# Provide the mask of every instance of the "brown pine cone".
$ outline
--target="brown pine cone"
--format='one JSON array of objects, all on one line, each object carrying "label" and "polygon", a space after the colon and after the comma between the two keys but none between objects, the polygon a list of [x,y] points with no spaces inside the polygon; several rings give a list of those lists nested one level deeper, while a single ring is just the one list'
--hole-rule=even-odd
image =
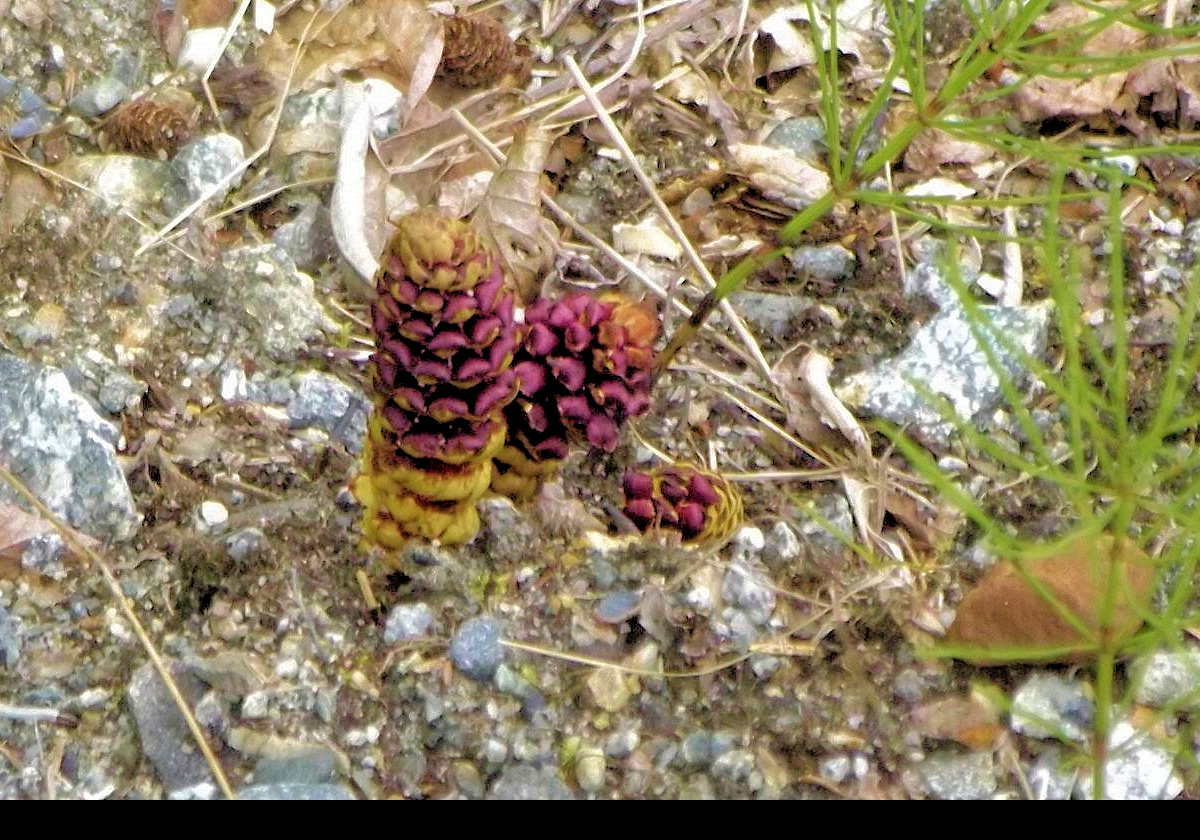
[{"label": "brown pine cone", "polygon": [[108,120],[104,131],[107,142],[120,151],[151,157],[164,156],[171,157],[190,136],[193,126],[191,114],[184,105],[174,102],[162,102],[149,98],[141,98],[122,107]]},{"label": "brown pine cone", "polygon": [[510,39],[503,25],[493,17],[481,15],[470,17],[454,16],[446,19],[444,30],[444,45],[439,74],[463,86],[472,87],[496,85],[508,80],[521,87],[529,80],[531,60],[527,50]]}]

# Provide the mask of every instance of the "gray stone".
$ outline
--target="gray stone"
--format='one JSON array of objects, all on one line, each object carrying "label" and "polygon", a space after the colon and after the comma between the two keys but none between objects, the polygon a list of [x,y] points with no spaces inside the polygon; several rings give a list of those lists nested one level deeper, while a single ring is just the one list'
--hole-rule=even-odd
[{"label": "gray stone", "polygon": [[163,162],[130,155],[88,155],[70,158],[64,165],[66,173],[89,185],[108,207],[121,207],[136,213],[157,209],[172,178],[169,165]]},{"label": "gray stone", "polygon": [[[128,687],[127,698],[131,707],[144,753],[154,766],[161,781],[168,792],[212,781],[209,769],[203,757],[197,749],[183,716],[151,663],[146,663],[133,674]],[[181,692],[190,704],[194,705],[204,693],[203,683],[178,664],[168,662],[168,667]]]},{"label": "gray stone", "polygon": [[493,765],[500,765],[507,759],[509,750],[507,745],[502,741],[495,738],[490,738],[483,742],[481,753],[484,759],[489,763]]},{"label": "gray stone", "polygon": [[[1121,721],[1114,726],[1109,738],[1108,758],[1104,770],[1104,798],[1114,800],[1156,800],[1176,798],[1182,791],[1182,782],[1174,770],[1174,756],[1169,747],[1149,734],[1125,721]],[[1081,773],[1076,785],[1076,795],[1086,798],[1093,798],[1094,793],[1092,773]]]},{"label": "gray stone", "polygon": [[734,562],[727,571],[722,586],[722,596],[726,604],[738,607],[753,623],[761,625],[769,621],[775,607],[775,593],[771,586],[771,582],[763,571]]},{"label": "gray stone", "polygon": [[248,527],[237,531],[226,537],[226,549],[230,557],[238,563],[243,563],[252,558],[259,553],[265,538],[263,531],[255,527]]},{"label": "gray stone", "polygon": [[341,784],[321,784],[280,783],[276,784],[257,784],[245,787],[238,791],[239,800],[272,800],[295,801],[322,800],[355,800],[354,795]]},{"label": "gray stone", "polygon": [[121,371],[115,371],[106,377],[100,389],[98,399],[101,406],[107,411],[113,414],[118,414],[135,406],[141,399],[147,388],[146,384]]},{"label": "gray stone", "polygon": [[70,107],[80,115],[90,118],[96,118],[113,109],[129,95],[130,89],[127,84],[114,77],[107,76],[86,87],[70,100]]},{"label": "gray stone", "polygon": [[1139,661],[1134,668],[1137,690],[1137,703],[1155,707],[1169,707],[1176,710],[1200,707],[1200,651],[1190,650],[1158,652]]},{"label": "gray stone", "polygon": [[452,766],[455,783],[459,791],[465,796],[472,799],[481,799],[485,792],[483,777],[473,763],[466,761],[456,761]]},{"label": "gray stone", "polygon": [[[944,417],[938,406],[918,390],[918,385],[935,398],[944,397],[962,422],[981,423],[986,413],[997,406],[1002,398],[1001,379],[990,364],[962,309],[943,310],[919,330],[903,353],[851,377],[834,391],[848,406],[874,416],[885,418],[898,425],[915,428],[936,439],[947,441],[955,425]],[[1051,309],[1049,303],[1018,307],[978,306],[979,317],[1023,352],[1035,357],[1044,352]],[[986,330],[982,331],[1005,377],[1016,381],[1025,372],[1020,357],[1001,346]]]},{"label": "gray stone", "polygon": [[300,269],[307,271],[315,269],[325,263],[336,252],[328,210],[316,195],[308,195],[300,200],[301,208],[294,218],[278,227],[272,235],[273,242],[286,251]]},{"label": "gray stone", "polygon": [[819,246],[805,246],[797,248],[789,254],[789,259],[796,271],[810,278],[825,282],[837,282],[847,280],[853,276],[857,262],[855,255],[839,243]]},{"label": "gray stone", "polygon": [[22,140],[33,136],[49,125],[53,120],[53,115],[50,111],[43,109],[19,118],[10,125],[8,129],[9,137],[14,140]]},{"label": "gray stone", "polygon": [[631,729],[627,729],[612,733],[605,741],[604,748],[605,754],[611,758],[620,759],[629,756],[637,747],[640,742],[640,737],[637,731]]},{"label": "gray stone", "polygon": [[574,800],[575,796],[558,777],[556,768],[552,764],[539,767],[521,763],[506,768],[491,785],[487,798],[495,800]]},{"label": "gray stone", "polygon": [[625,621],[636,615],[642,601],[642,596],[640,592],[621,590],[610,593],[602,598],[596,608],[596,618],[603,623],[617,624]]},{"label": "gray stone", "polygon": [[997,789],[996,774],[992,752],[981,752],[960,755],[951,753],[931,754],[916,766],[919,782],[926,792],[937,799],[950,800],[977,800],[989,798]]},{"label": "gray stone", "polygon": [[523,700],[533,696],[539,695],[537,688],[526,680],[513,668],[506,663],[502,663],[497,667],[492,681],[498,690]]},{"label": "gray stone", "polygon": [[698,731],[685,736],[680,743],[679,755],[681,760],[688,765],[707,765],[712,759],[712,735],[705,731]]},{"label": "gray stone", "polygon": [[306,371],[298,376],[294,382],[294,395],[287,405],[289,424],[292,428],[317,427],[343,443],[354,453],[361,451],[366,432],[367,418],[370,412],[370,403],[358,388],[352,388],[333,375],[315,371]]},{"label": "gray stone", "polygon": [[597,793],[605,787],[606,761],[603,751],[594,745],[586,744],[580,747],[576,755],[575,764],[575,774],[577,783],[582,790],[589,793]]},{"label": "gray stone", "polygon": [[844,753],[823,757],[818,764],[818,770],[821,777],[835,784],[839,784],[847,780],[851,773],[851,758]]},{"label": "gray stone", "polygon": [[504,658],[504,649],[501,643],[501,625],[497,620],[488,616],[480,616],[468,620],[459,627],[452,638],[449,653],[454,666],[468,676],[479,681],[490,681]]},{"label": "gray stone", "polygon": [[389,609],[383,636],[384,643],[389,645],[427,636],[434,622],[434,613],[426,603],[419,602],[412,604],[399,604]]},{"label": "gray stone", "polygon": [[167,210],[172,213],[178,212],[201,198],[217,203],[222,201],[241,176],[228,177],[245,161],[243,143],[232,135],[217,133],[197,138],[180,148],[170,163],[170,167],[177,180],[177,189],[169,191],[165,201]]},{"label": "gray stone", "polygon": [[1093,704],[1080,683],[1056,674],[1039,672],[1031,675],[1014,693],[1010,712],[1012,728],[1015,732],[1036,738],[1061,738],[1082,742],[1090,736],[1094,712]]},{"label": "gray stone", "polygon": [[256,785],[277,784],[322,784],[334,781],[338,772],[338,758],[333,749],[323,745],[314,744],[312,752],[286,757],[263,757],[255,764],[254,779]]},{"label": "gray stone", "polygon": [[67,574],[67,569],[63,559],[66,554],[66,543],[57,533],[45,533],[32,538],[27,544],[21,556],[22,568],[33,570],[39,574],[57,580],[64,580]]},{"label": "gray stone", "polygon": [[504,565],[515,565],[527,561],[538,537],[538,532],[530,518],[526,513],[516,508],[512,502],[505,498],[493,497],[482,500],[478,506],[483,525],[482,536],[483,550],[493,563]]},{"label": "gray stone", "polygon": [[813,116],[804,116],[786,120],[774,128],[765,139],[766,144],[792,150],[802,160],[815,165],[820,165],[827,150],[824,124],[820,117]]},{"label": "gray stone", "polygon": [[220,282],[221,288],[214,290],[239,319],[261,349],[273,358],[289,360],[324,331],[332,330],[334,326],[316,297],[312,277],[298,270],[286,253],[273,244],[240,248],[227,255],[221,270],[213,279]]},{"label": "gray stone", "polygon": [[[105,539],[125,540],[135,532],[140,521],[126,480],[113,450],[119,436],[116,428],[99,417],[87,401],[72,391],[64,374],[58,369],[28,364],[11,356],[0,354],[0,451],[7,453],[9,468],[57,515],[82,532]],[[0,487],[0,498],[11,498],[9,489]]]},{"label": "gray stone", "polygon": [[731,299],[739,314],[763,337],[773,339],[780,344],[786,344],[792,340],[796,322],[813,308],[815,301],[806,297],[767,292],[748,291],[734,293]]},{"label": "gray stone", "polygon": [[16,668],[20,658],[21,648],[21,630],[20,621],[6,610],[4,606],[0,604],[0,667],[11,670]]},{"label": "gray stone", "polygon": [[781,567],[789,565],[800,558],[802,549],[799,539],[794,529],[785,522],[779,521],[774,524],[769,532],[763,551],[763,560],[772,567]]},{"label": "gray stone", "polygon": [[[932,255],[920,262],[907,273],[904,279],[904,293],[910,297],[923,297],[936,305],[939,309],[950,310],[961,309],[960,297],[951,284],[941,263],[942,247],[934,247]],[[978,276],[977,271],[969,265],[963,264],[958,268],[963,285],[969,288]]]},{"label": "gray stone", "polygon": [[756,768],[755,756],[750,751],[741,749],[734,749],[726,752],[714,759],[710,768],[711,774],[716,778],[726,778],[736,783],[743,784],[747,783]]},{"label": "gray stone", "polygon": [[1030,790],[1035,800],[1066,800],[1071,798],[1072,791],[1076,784],[1079,770],[1065,767],[1061,751],[1056,746],[1052,746],[1038,756],[1026,773]]}]

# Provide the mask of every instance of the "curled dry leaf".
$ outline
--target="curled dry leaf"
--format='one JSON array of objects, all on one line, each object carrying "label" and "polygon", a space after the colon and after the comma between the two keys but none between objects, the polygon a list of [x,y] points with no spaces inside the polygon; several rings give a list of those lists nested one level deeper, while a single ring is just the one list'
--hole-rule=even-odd
[{"label": "curled dry leaf", "polygon": [[802,209],[826,194],[831,188],[831,182],[827,173],[805,162],[789,149],[755,144],[742,143],[730,146],[730,152],[737,167],[743,171],[754,187],[761,191],[766,198],[779,201],[795,209]]},{"label": "curled dry leaf", "polygon": [[973,750],[990,750],[1005,731],[996,708],[977,695],[973,694],[967,697],[944,697],[924,703],[913,710],[910,718],[913,729],[926,738],[941,740],[953,740]]},{"label": "curled dry leaf", "polygon": [[[349,71],[356,71],[386,79],[405,94],[410,107],[424,96],[440,63],[443,41],[441,21],[419,0],[362,0],[330,10],[318,12],[292,82],[293,89],[300,90],[335,83],[339,76]],[[311,17],[311,11],[298,7],[277,20],[274,33],[267,38],[256,54],[257,64],[280,85],[287,80],[293,61]]]},{"label": "curled dry leaf", "polygon": [[940,170],[942,166],[949,164],[973,165],[995,157],[995,150],[990,146],[957,138],[946,132],[936,128],[928,128],[919,133],[908,147],[905,153],[904,161],[906,170],[924,174],[932,174]]},{"label": "curled dry leaf", "polygon": [[[1103,74],[1081,74],[1074,77],[1034,76],[1019,86],[1013,94],[1022,120],[1031,121],[1054,117],[1096,117],[1108,112],[1123,112],[1124,106],[1118,101],[1129,74],[1129,70]],[[1042,16],[1035,24],[1035,29],[1043,33],[1064,32],[1063,44],[1053,40],[1043,45],[1047,51],[1064,50],[1086,56],[1115,56],[1126,55],[1140,48],[1145,41],[1147,34],[1120,21],[1110,23],[1078,47],[1070,41],[1078,36],[1079,28],[1098,18],[1100,12],[1069,2]],[[1014,74],[1012,79],[1001,77],[1002,82],[1017,81]]]},{"label": "curled dry leaf", "polygon": [[[952,642],[980,649],[979,655],[959,657],[980,665],[1020,662],[1073,661],[1089,656],[1096,645],[1087,639],[1032,587],[1012,562],[1003,559],[988,571],[978,585],[965,596],[947,638]],[[1039,583],[1095,636],[1107,638],[1107,647],[1119,644],[1134,634],[1143,622],[1142,615],[1155,577],[1153,563],[1140,548],[1128,540],[1105,535],[1100,537],[1078,536],[1056,555],[1027,559],[1023,565],[1028,576]],[[1104,621],[1101,612],[1111,573],[1118,575],[1111,613]]]},{"label": "curled dry leaf", "polygon": [[772,375],[776,389],[785,408],[788,426],[802,440],[815,446],[839,448],[848,440],[857,452],[869,456],[871,452],[869,438],[855,417],[833,393],[828,380],[832,365],[830,359],[815,351],[810,351],[802,356],[788,354],[775,365]]},{"label": "curled dry leaf", "polygon": [[529,300],[535,296],[538,282],[552,261],[558,235],[554,227],[541,213],[542,174],[553,140],[549,130],[541,126],[531,126],[515,136],[505,162],[492,178],[486,193],[473,218],[476,230],[495,245],[502,262],[523,298]]}]

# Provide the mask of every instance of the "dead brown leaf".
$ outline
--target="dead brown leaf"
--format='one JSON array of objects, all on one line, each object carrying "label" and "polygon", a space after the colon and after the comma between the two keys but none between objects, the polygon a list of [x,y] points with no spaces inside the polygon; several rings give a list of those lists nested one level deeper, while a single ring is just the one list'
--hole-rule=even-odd
[{"label": "dead brown leaf", "polygon": [[541,126],[531,126],[515,136],[505,162],[492,178],[486,193],[473,218],[476,229],[495,244],[503,262],[524,298],[530,299],[537,293],[537,284],[553,259],[556,231],[540,210],[544,167],[554,139],[550,131]]},{"label": "dead brown leaf", "polygon": [[[1111,536],[1079,536],[1058,554],[1024,560],[1024,572],[1039,583],[1092,633],[1110,646],[1128,639],[1143,624],[1139,610],[1145,606],[1154,578],[1154,564],[1140,548],[1128,540],[1115,541]],[[998,660],[985,654],[964,658],[981,665],[1018,661],[1073,661],[1085,656],[1094,643],[1087,639],[1035,590],[1012,562],[1001,559],[965,597],[947,637],[953,642],[1003,654]],[[1104,621],[1100,614],[1110,571],[1119,575],[1111,615]],[[1077,648],[1063,653],[1064,648]]]}]

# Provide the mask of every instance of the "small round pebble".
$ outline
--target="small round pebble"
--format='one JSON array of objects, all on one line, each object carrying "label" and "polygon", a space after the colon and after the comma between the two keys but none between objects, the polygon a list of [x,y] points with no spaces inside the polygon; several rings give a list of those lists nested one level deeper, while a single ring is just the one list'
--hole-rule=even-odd
[{"label": "small round pebble", "polygon": [[395,606],[389,611],[384,631],[384,642],[389,645],[422,637],[428,634],[434,620],[433,610],[426,604],[420,602],[409,604],[402,604]]},{"label": "small round pebble", "polygon": [[490,681],[504,658],[504,649],[501,643],[501,626],[497,620],[488,616],[480,616],[464,622],[453,636],[449,651],[451,660],[456,668],[471,678],[481,681]]},{"label": "small round pebble", "polygon": [[590,793],[595,793],[604,788],[606,763],[603,751],[593,745],[587,745],[580,748],[576,757],[575,771],[576,779],[581,789]]}]

